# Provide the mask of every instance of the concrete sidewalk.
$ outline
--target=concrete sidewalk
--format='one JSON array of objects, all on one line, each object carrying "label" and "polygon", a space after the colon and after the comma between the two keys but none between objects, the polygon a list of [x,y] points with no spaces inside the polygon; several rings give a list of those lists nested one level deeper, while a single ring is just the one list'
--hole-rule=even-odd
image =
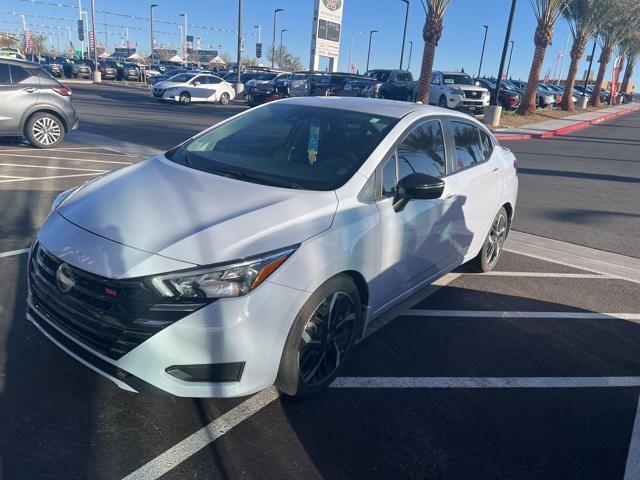
[{"label": "concrete sidewalk", "polygon": [[566,117],[533,124],[526,125],[522,127],[494,131],[494,134],[498,140],[520,140],[536,138],[546,138],[565,133],[592,125],[600,123],[620,115],[626,114],[640,109],[640,104],[635,104],[634,103],[609,107],[593,112],[586,112]]}]

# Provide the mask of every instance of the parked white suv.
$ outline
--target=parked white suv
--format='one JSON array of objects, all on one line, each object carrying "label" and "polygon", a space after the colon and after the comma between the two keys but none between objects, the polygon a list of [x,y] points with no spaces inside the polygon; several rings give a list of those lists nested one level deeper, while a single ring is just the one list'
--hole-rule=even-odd
[{"label": "parked white suv", "polygon": [[488,89],[482,87],[476,82],[469,75],[462,72],[441,72],[437,71],[432,73],[432,79],[430,89],[430,103],[445,108],[469,111],[473,113],[482,113],[485,107],[489,106],[490,96]]}]

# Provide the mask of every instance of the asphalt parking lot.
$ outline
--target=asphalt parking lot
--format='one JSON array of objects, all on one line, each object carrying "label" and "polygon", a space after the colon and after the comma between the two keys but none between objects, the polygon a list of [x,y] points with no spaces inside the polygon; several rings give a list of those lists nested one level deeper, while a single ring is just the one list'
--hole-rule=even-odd
[{"label": "asphalt parking lot", "polygon": [[[613,199],[603,210],[620,211],[615,234],[597,233],[590,222],[544,218],[543,200],[550,212],[570,210],[590,196],[603,197],[620,188],[627,199],[637,196],[638,159],[620,143],[635,148],[640,115],[633,116],[551,141],[509,142],[519,158],[521,194],[516,224],[496,272],[478,275],[462,267],[417,294],[373,324],[340,379],[321,396],[302,401],[281,397],[271,388],[248,398],[200,400],[130,394],[77,363],[45,338],[25,319],[26,257],[23,251],[46,215],[54,194],[102,173],[139,161],[150,151],[127,142],[162,148],[151,133],[152,115],[141,126],[145,142],[137,142],[138,132],[126,133],[126,124],[109,137],[118,140],[94,145],[76,140],[101,137],[72,136],[62,147],[44,152],[21,144],[0,144],[0,305],[0,477],[10,479],[41,478],[176,478],[369,478],[640,479],[640,294],[640,255],[635,254],[633,206],[626,203],[616,210]],[[548,183],[540,170],[568,171],[566,184]],[[594,168],[627,181],[578,176]],[[86,132],[106,136],[96,119],[88,118]],[[582,148],[596,149],[599,162],[561,156],[588,157]],[[589,147],[574,139],[579,135],[600,140]],[[542,162],[549,151],[559,155],[551,165]],[[200,112],[189,136],[207,117]]]}]

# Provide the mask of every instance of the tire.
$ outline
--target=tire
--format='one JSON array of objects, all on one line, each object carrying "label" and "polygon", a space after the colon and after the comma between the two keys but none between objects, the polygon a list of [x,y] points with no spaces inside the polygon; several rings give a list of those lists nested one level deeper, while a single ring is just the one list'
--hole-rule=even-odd
[{"label": "tire", "polygon": [[441,95],[438,102],[438,106],[442,108],[448,108],[446,96],[445,95]]},{"label": "tire", "polygon": [[[316,395],[328,386],[339,374],[351,355],[357,334],[361,331],[363,316],[361,301],[358,289],[351,279],[345,275],[338,275],[325,282],[312,294],[298,314],[291,328],[285,344],[275,385],[282,392],[290,396],[301,398]],[[338,323],[331,324],[331,313],[338,316]]]},{"label": "tire", "polygon": [[508,215],[504,207],[501,207],[494,219],[480,251],[477,257],[472,260],[471,265],[476,271],[483,272],[489,272],[493,270],[497,264],[509,231],[509,222]]},{"label": "tire", "polygon": [[65,134],[64,126],[61,120],[57,117],[51,114],[43,112],[37,112],[29,118],[25,126],[24,134],[28,141],[36,148],[53,148],[60,144],[64,138]]},{"label": "tire", "polygon": [[230,100],[230,96],[229,93],[225,92],[223,92],[220,96],[219,102],[221,105],[225,105],[229,104]]},{"label": "tire", "polygon": [[183,105],[187,105],[190,104],[191,100],[191,97],[189,93],[187,92],[182,92],[179,96],[179,103]]}]

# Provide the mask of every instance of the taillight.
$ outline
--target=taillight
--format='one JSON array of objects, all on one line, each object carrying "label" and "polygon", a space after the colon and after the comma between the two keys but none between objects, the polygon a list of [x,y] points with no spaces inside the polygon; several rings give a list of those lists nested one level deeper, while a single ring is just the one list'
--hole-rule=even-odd
[{"label": "taillight", "polygon": [[73,91],[69,88],[65,86],[62,86],[58,87],[52,87],[52,90],[59,94],[63,96],[71,96],[72,92]]}]

